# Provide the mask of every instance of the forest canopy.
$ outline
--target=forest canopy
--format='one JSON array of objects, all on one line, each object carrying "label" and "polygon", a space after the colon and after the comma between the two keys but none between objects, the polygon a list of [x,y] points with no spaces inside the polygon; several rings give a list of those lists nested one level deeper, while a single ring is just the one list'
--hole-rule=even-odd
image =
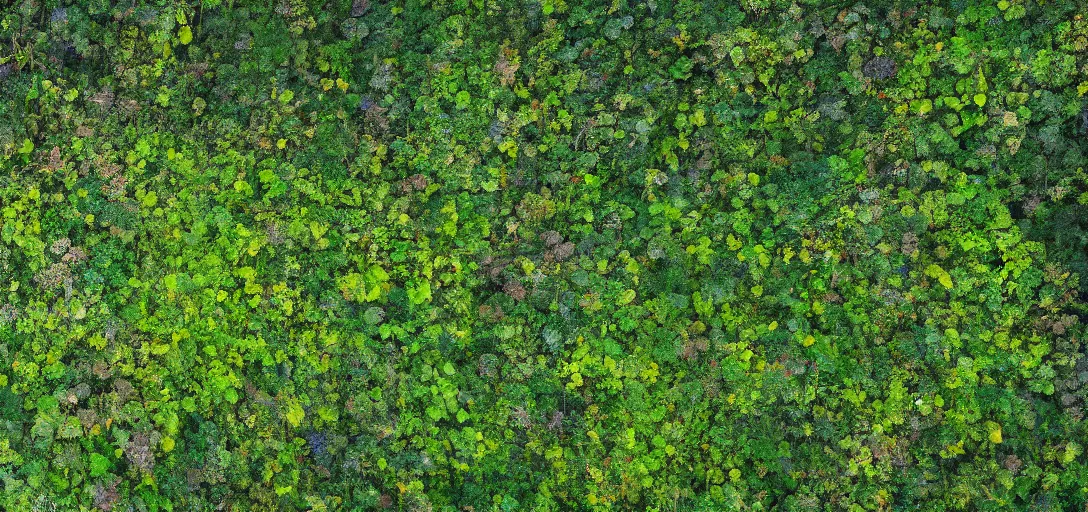
[{"label": "forest canopy", "polygon": [[15,0],[0,6],[0,509],[15,511],[357,511],[1080,510],[1088,499],[1088,363],[1084,323],[1088,314],[1088,13],[1080,0],[834,2],[818,0]]}]

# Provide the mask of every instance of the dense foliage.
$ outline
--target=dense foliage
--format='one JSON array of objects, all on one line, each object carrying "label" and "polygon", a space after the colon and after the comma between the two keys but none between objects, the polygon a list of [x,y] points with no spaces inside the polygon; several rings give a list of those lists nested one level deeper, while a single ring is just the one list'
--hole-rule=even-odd
[{"label": "dense foliage", "polygon": [[0,10],[0,507],[6,510],[404,510],[1076,510],[1088,500],[1088,370],[1084,322],[1088,314],[1088,11],[1080,0],[1031,0],[840,3],[815,0],[344,0],[202,1],[14,0]]}]

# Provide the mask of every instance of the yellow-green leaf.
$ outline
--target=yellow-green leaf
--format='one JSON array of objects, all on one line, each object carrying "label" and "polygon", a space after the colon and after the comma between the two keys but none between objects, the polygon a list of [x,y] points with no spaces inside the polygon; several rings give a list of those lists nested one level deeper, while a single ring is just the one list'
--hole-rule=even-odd
[{"label": "yellow-green leaf", "polygon": [[943,285],[946,289],[950,289],[953,287],[953,283],[949,274],[946,272],[941,275],[938,278],[939,283]]},{"label": "yellow-green leaf", "polygon": [[305,413],[300,403],[294,400],[293,400],[287,404],[286,418],[293,427],[299,427],[305,415]]},{"label": "yellow-green leaf", "polygon": [[150,208],[155,206],[157,202],[157,195],[154,191],[150,191],[142,198],[142,205],[147,208]]},{"label": "yellow-green leaf", "polygon": [[953,283],[950,274],[938,265],[934,264],[930,264],[925,270],[926,275],[932,278],[936,278],[940,284],[947,289],[951,289],[953,287]]},{"label": "yellow-green leaf", "polygon": [[182,45],[186,45],[190,44],[193,38],[191,28],[187,25],[180,27],[178,34],[179,38]]}]

